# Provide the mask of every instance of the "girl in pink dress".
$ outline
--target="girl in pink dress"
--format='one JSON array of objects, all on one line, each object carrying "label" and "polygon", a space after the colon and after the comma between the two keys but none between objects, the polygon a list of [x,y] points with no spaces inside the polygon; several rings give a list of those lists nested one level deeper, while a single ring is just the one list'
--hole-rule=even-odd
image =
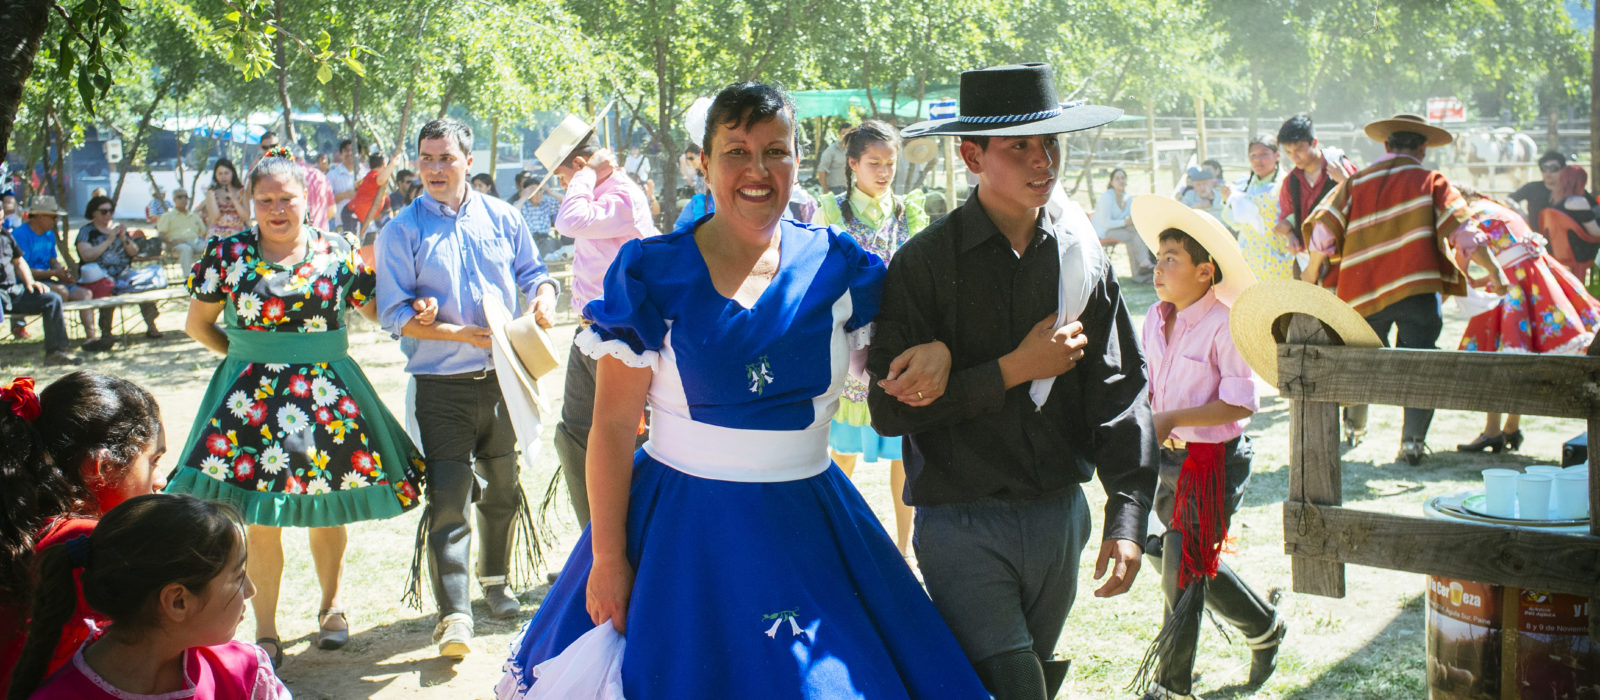
[{"label": "girl in pink dress", "polygon": [[[1470,318],[1460,343],[1459,350],[1509,353],[1562,354],[1584,354],[1600,324],[1600,304],[1571,272],[1547,253],[1544,238],[1533,231],[1519,215],[1468,187],[1458,186],[1470,209],[1470,221],[1451,237],[1462,262],[1478,247],[1489,246],[1507,277],[1507,293],[1497,306]],[[1519,416],[1489,413],[1484,431],[1473,442],[1457,445],[1460,452],[1516,450],[1522,443]]]},{"label": "girl in pink dress", "polygon": [[[245,542],[240,517],[232,507],[177,494],[150,494],[131,499],[107,513],[93,533],[45,550],[39,557],[39,577],[28,639],[8,693],[9,700],[87,700],[141,698],[220,700],[287,700],[291,695],[277,677],[263,648],[232,640],[254,588],[245,570]],[[88,603],[112,622],[104,632],[81,647],[69,663],[41,683],[44,667],[74,604],[73,574],[80,569],[83,593]]]}]

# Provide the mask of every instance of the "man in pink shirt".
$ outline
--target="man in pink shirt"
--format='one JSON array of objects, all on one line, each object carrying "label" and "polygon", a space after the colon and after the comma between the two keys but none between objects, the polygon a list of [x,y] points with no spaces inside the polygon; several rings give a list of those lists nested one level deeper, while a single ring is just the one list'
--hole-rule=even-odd
[{"label": "man in pink shirt", "polygon": [[[572,309],[579,310],[600,296],[604,276],[624,242],[658,234],[652,218],[649,201],[642,189],[629,179],[608,150],[601,149],[592,134],[579,143],[553,172],[567,189],[553,223],[556,234],[575,240],[571,282]],[[554,441],[577,518],[584,525],[589,521],[585,468],[587,439],[592,422],[596,361],[573,346],[568,356],[561,421],[557,424]]]},{"label": "man in pink shirt", "polygon": [[[333,210],[334,201],[332,189],[324,174],[310,163],[300,159],[301,167],[305,174],[306,186],[307,212],[312,226],[326,233],[329,217]],[[260,150],[264,156],[268,150],[279,147],[279,141],[275,132],[267,131],[260,138]]]},{"label": "man in pink shirt", "polygon": [[1192,696],[1192,674],[1202,614],[1206,607],[1241,631],[1254,651],[1249,682],[1257,686],[1271,676],[1286,628],[1271,602],[1261,597],[1219,560],[1220,548],[1250,472],[1253,450],[1243,430],[1259,406],[1252,371],[1235,347],[1229,330],[1230,304],[1255,279],[1231,235],[1214,217],[1164,197],[1148,195],[1135,198],[1130,215],[1140,236],[1157,252],[1153,283],[1160,300],[1149,308],[1141,334],[1147,359],[1154,432],[1160,442],[1159,475],[1153,509],[1168,531],[1150,538],[1144,550],[1161,571],[1167,601],[1165,623],[1157,639],[1154,670],[1145,699]]}]

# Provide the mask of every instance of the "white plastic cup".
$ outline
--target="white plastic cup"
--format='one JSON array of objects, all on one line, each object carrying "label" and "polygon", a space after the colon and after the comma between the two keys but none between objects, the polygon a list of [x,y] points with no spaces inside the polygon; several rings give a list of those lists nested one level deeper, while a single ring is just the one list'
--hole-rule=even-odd
[{"label": "white plastic cup", "polygon": [[1553,478],[1547,474],[1525,473],[1518,476],[1516,484],[1517,518],[1525,520],[1544,520],[1549,518]]},{"label": "white plastic cup", "polygon": [[1495,517],[1513,518],[1516,514],[1516,482],[1521,473],[1513,469],[1491,468],[1482,471],[1485,489],[1485,508],[1488,514]]},{"label": "white plastic cup", "polygon": [[1549,465],[1531,465],[1524,468],[1524,472],[1530,474],[1543,474],[1551,476],[1552,478],[1566,470],[1560,467]]},{"label": "white plastic cup", "polygon": [[1580,519],[1588,517],[1589,507],[1589,481],[1587,471],[1563,470],[1563,473],[1556,475],[1553,485],[1554,516],[1562,519]]}]

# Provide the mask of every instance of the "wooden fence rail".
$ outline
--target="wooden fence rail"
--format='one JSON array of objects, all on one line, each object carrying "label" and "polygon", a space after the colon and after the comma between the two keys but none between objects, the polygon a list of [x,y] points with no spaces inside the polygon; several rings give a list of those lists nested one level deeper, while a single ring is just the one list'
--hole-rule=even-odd
[{"label": "wooden fence rail", "polygon": [[[1600,525],[1595,506],[1600,504],[1600,473],[1590,470],[1590,533],[1585,535],[1563,534],[1363,511],[1342,507],[1339,404],[1374,404],[1585,419],[1591,434],[1600,433],[1600,345],[1590,347],[1590,356],[1515,355],[1465,352],[1351,348],[1340,345],[1321,323],[1305,315],[1280,318],[1286,341],[1278,345],[1278,389],[1290,403],[1291,454],[1289,495],[1283,509],[1285,552],[1290,555],[1294,591],[1331,597],[1345,596],[1344,565],[1354,564],[1582,596],[1600,600]],[[1600,641],[1600,613],[1590,616],[1590,638]]]}]

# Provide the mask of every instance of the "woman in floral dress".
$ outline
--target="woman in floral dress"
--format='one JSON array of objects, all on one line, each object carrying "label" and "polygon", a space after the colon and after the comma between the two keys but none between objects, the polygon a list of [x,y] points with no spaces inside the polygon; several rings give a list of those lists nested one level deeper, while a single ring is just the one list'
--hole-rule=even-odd
[{"label": "woman in floral dress", "polygon": [[1222,221],[1236,233],[1239,245],[1247,263],[1259,280],[1292,278],[1294,257],[1287,238],[1275,233],[1273,227],[1277,219],[1280,180],[1279,155],[1275,136],[1260,135],[1250,141],[1247,148],[1251,172],[1244,181],[1235,185],[1236,189],[1223,214]]},{"label": "woman in floral dress", "polygon": [[[891,192],[901,143],[897,130],[880,120],[867,120],[842,136],[847,158],[846,192],[835,197],[824,197],[814,223],[838,228],[848,234],[864,249],[889,262],[899,247],[929,224],[921,189],[900,197]],[[832,457],[847,477],[852,475],[858,456],[863,455],[868,461],[889,460],[891,494],[895,512],[896,544],[903,556],[909,552],[913,509],[902,502],[905,477],[901,437],[883,437],[873,429],[866,401],[867,387],[860,380],[846,376],[839,408],[830,425],[829,440]]]},{"label": "woman in floral dress", "polygon": [[229,159],[218,159],[214,167],[212,183],[208,189],[202,210],[203,218],[209,228],[209,237],[213,239],[232,235],[246,228],[248,224],[247,197],[243,189],[235,167]]},{"label": "woman in floral dress", "polygon": [[[1505,274],[1508,289],[1498,306],[1470,318],[1458,349],[1469,351],[1548,354],[1584,354],[1600,325],[1600,304],[1571,272],[1547,253],[1544,237],[1534,232],[1518,214],[1467,186],[1456,186],[1469,206],[1471,219],[1451,237],[1462,267],[1478,247],[1488,246]],[[1499,451],[1521,447],[1520,415],[1510,414],[1488,413],[1484,431],[1474,441],[1456,446],[1459,452]]]},{"label": "woman in floral dress", "polygon": [[[304,172],[291,158],[269,153],[250,174],[249,195],[259,219],[254,228],[211,241],[187,282],[192,300],[185,330],[200,343],[226,357],[213,376],[168,490],[231,503],[250,523],[248,569],[259,590],[253,601],[259,643],[281,661],[275,614],[283,562],[281,527],[306,527],[321,586],[318,647],[338,648],[348,639],[347,624],[339,605],[339,578],[346,541],[345,523],[395,516],[417,505],[423,460],[399,422],[387,411],[357,364],[349,356],[340,312],[353,306],[372,319],[375,275],[349,240],[307,226]],[[226,322],[226,332],[215,325],[220,315]]]}]

